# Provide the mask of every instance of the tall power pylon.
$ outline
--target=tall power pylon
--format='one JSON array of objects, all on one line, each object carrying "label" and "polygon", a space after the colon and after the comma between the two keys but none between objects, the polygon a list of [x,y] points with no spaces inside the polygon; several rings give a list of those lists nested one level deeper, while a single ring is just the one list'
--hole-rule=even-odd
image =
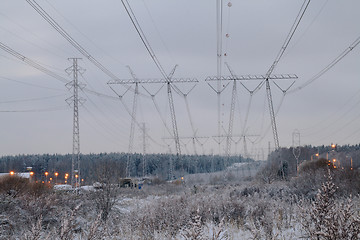
[{"label": "tall power pylon", "polygon": [[135,83],[135,87],[133,103],[132,115],[131,128],[130,132],[129,149],[129,153],[132,153],[133,147],[133,143],[135,128],[136,117],[137,111],[137,101],[139,93],[139,81],[134,73],[130,67],[131,66],[127,66],[133,78]]},{"label": "tall power pylon", "polygon": [[142,123],[142,133],[143,149],[143,176],[144,178],[147,174],[147,170],[146,157],[146,146],[147,145],[146,138],[146,132],[147,132],[146,128],[146,124],[144,123]]},{"label": "tall power pylon", "polygon": [[216,92],[217,96],[218,116],[218,133],[217,133],[219,137],[218,141],[218,145],[219,155],[221,150],[220,144],[222,142],[220,141],[221,129],[221,94],[224,89],[222,89],[221,77],[222,73],[222,33],[223,29],[222,22],[223,4],[223,0],[216,0],[216,6],[217,14],[216,12],[217,22],[217,80],[217,88],[215,92]]},{"label": "tall power pylon", "polygon": [[[167,76],[163,79],[140,79],[136,78],[130,79],[123,79],[111,80],[107,83],[112,90],[121,98],[122,98],[110,85],[116,84],[120,84],[124,85],[135,84],[135,89],[137,84],[147,84],[151,83],[166,84],[170,110],[171,117],[173,130],[172,133],[170,130],[169,132],[174,138],[175,142],[175,146],[177,155],[179,156],[181,155],[181,151],[178,131],[175,112],[174,102],[173,98],[172,89],[174,89],[180,92],[174,83],[181,83],[198,82],[198,80],[194,78],[173,78],[177,66],[177,64]],[[170,160],[170,168],[169,172],[172,177],[172,160]],[[134,117],[132,113],[132,119],[136,124],[137,122]],[[154,96],[152,96],[153,102],[154,100]],[[136,88],[135,91],[136,93]]]},{"label": "tall power pylon", "polygon": [[73,96],[65,100],[69,105],[73,104],[73,143],[72,158],[71,181],[71,185],[76,188],[80,186],[81,181],[80,168],[80,145],[79,122],[79,102],[81,106],[81,104],[86,100],[78,96],[78,90],[83,88],[86,86],[83,84],[79,84],[78,79],[78,73],[82,74],[85,70],[79,67],[77,61],[82,58],[68,58],[73,61],[73,65],[65,70],[69,74],[73,73],[73,80],[65,85],[69,90],[73,89]]},{"label": "tall power pylon", "polygon": [[[269,80],[276,80],[293,79],[297,79],[298,77],[294,74],[277,74],[255,75],[237,75],[233,74],[230,76],[221,76],[222,81],[244,81],[257,80],[257,81],[261,80],[261,82],[251,93],[251,94],[259,90],[264,83],[266,84],[266,89],[269,106],[270,115],[272,128],[273,130],[273,134],[275,145],[275,150],[279,149],[279,141],[278,137],[274,111]],[[218,81],[218,77],[217,76],[215,77],[207,77],[205,81]],[[281,89],[279,85],[274,82],[275,85],[282,90],[283,93],[287,93],[286,92],[294,83],[294,82],[286,89]]]},{"label": "tall power pylon", "polygon": [[296,171],[298,175],[298,163],[301,152],[300,138],[300,134],[299,130],[295,129],[292,134],[292,140],[293,154],[296,160]]}]

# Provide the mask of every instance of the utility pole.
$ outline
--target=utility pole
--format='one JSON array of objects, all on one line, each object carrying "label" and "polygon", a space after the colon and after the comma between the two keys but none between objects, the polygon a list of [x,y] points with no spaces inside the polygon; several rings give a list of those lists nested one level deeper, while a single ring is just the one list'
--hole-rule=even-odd
[{"label": "utility pole", "polygon": [[80,187],[81,180],[80,173],[80,145],[79,122],[79,102],[81,106],[81,104],[86,100],[78,96],[78,92],[79,88],[82,89],[86,86],[83,84],[79,84],[78,79],[78,73],[82,74],[85,70],[78,66],[78,60],[82,58],[70,58],[67,60],[72,60],[73,65],[65,70],[69,74],[73,73],[73,80],[65,85],[70,90],[72,89],[74,95],[69,98],[65,100],[69,105],[73,104],[73,143],[72,158],[71,181],[71,185],[76,188]]}]

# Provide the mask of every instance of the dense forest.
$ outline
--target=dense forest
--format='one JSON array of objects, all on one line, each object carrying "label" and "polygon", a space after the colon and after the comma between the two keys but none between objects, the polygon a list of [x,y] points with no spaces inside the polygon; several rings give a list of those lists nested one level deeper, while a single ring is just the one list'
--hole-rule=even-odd
[{"label": "dense forest", "polygon": [[[133,177],[140,177],[149,176],[156,177],[162,180],[167,180],[180,177],[187,174],[216,172],[221,171],[235,163],[253,162],[255,160],[238,156],[232,156],[186,155],[179,156],[168,154],[148,154],[144,155],[140,154],[114,153],[101,153],[99,154],[85,154],[80,156],[81,168],[81,178],[84,179],[84,184],[91,184],[99,179],[99,171],[104,171],[104,167],[111,169],[108,174],[116,178],[126,177],[126,175]],[[277,151],[273,151],[263,165],[272,175],[281,175],[281,178],[288,178],[296,175],[298,169],[308,161],[312,160],[327,159],[337,160],[337,163],[331,162],[335,167],[356,169],[360,167],[360,144],[355,145],[313,146],[310,145],[304,146],[297,149],[291,148],[281,148]],[[53,180],[59,183],[63,183],[65,174],[71,172],[72,154],[63,155],[57,154],[44,154],[42,155],[28,155],[4,156],[0,158],[0,171],[5,173],[10,171],[21,172],[26,172],[27,168],[31,166],[37,180],[44,180],[46,177],[44,173],[49,172],[48,178],[53,177],[55,172],[59,173],[58,178]],[[126,166],[129,161],[129,174],[126,173]],[[298,159],[295,158],[297,152]]]},{"label": "dense forest", "polygon": [[[185,174],[202,173],[206,173],[220,171],[234,163],[248,162],[253,160],[244,158],[241,156],[230,156],[232,157],[197,155],[198,156],[186,155],[179,157],[175,155],[165,154],[149,154],[145,155],[139,154],[113,153],[101,153],[99,154],[89,154],[80,156],[81,168],[81,177],[85,183],[91,184],[98,178],[99,170],[105,166],[109,166],[113,175],[120,177],[125,177],[127,162],[129,162],[130,176],[132,177],[155,176],[163,180],[174,178]],[[45,177],[45,172],[49,173],[49,179],[55,172],[59,173],[58,183],[63,182],[65,174],[71,172],[72,154],[63,155],[55,154],[45,154],[43,155],[28,155],[6,156],[0,158],[0,172],[7,172],[11,171],[20,172],[26,172],[27,167],[31,167],[37,179],[42,181]],[[173,166],[172,176],[169,176],[170,162]]]}]

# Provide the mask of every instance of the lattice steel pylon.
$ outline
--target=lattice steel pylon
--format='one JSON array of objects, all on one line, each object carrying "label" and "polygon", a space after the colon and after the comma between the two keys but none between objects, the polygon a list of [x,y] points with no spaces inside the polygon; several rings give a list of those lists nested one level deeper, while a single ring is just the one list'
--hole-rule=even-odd
[{"label": "lattice steel pylon", "polygon": [[[250,93],[253,93],[259,90],[264,83],[266,84],[266,89],[269,106],[270,115],[272,128],[273,130],[273,134],[275,145],[275,149],[279,149],[279,141],[278,137],[274,111],[271,93],[269,80],[278,80],[293,79],[297,79],[298,77],[294,74],[277,74],[255,75],[237,75],[233,74],[230,76],[221,76],[222,81],[232,81],[236,80],[239,81],[262,80],[262,82]],[[284,93],[294,84],[294,80],[291,85],[287,88],[286,89],[282,89],[279,85],[274,82],[275,85]],[[219,77],[208,77],[204,80],[206,81],[217,81]]]},{"label": "lattice steel pylon", "polygon": [[222,14],[223,0],[216,0],[216,6],[217,28],[217,75],[218,79],[217,84],[217,89],[212,89],[216,92],[217,96],[217,105],[218,111],[217,115],[218,129],[218,136],[219,136],[217,140],[218,144],[219,156],[221,152],[221,141],[220,137],[221,133],[221,95],[222,91],[226,88],[222,88],[221,78],[222,72],[222,34],[223,30],[222,19]]},{"label": "lattice steel pylon", "polygon": [[142,161],[143,169],[143,176],[144,178],[147,174],[147,170],[146,157],[146,133],[147,129],[146,128],[146,124],[144,123],[142,123],[142,130],[143,134],[142,134],[143,150],[143,157]]},{"label": "lattice steel pylon", "polygon": [[[172,89],[178,92],[180,92],[174,84],[175,83],[181,83],[198,82],[197,78],[173,78],[177,65],[172,69],[169,75],[167,75],[162,79],[121,79],[111,80],[107,83],[114,93],[121,97],[110,85],[117,84],[127,85],[132,84],[149,84],[151,83],[166,84],[167,88],[167,92],[169,104],[172,123],[173,131],[169,131],[173,138],[174,136],[176,152],[179,157],[181,156],[181,151],[178,131],[175,112],[174,102],[172,93]],[[172,169],[169,170],[171,177],[172,175]],[[169,164],[172,166],[172,159]],[[154,96],[151,96],[153,100],[154,100]],[[132,114],[132,120],[134,117]],[[136,123],[136,118],[135,121]]]},{"label": "lattice steel pylon", "polygon": [[293,154],[296,160],[296,171],[298,175],[298,163],[301,152],[300,138],[300,134],[299,130],[295,129],[292,134],[292,140]]},{"label": "lattice steel pylon", "polygon": [[132,116],[131,127],[130,131],[129,148],[129,153],[132,153],[133,147],[134,134],[135,130],[135,126],[137,110],[137,101],[139,93],[139,81],[134,73],[130,67],[131,66],[127,66],[135,82],[135,87],[133,103]]},{"label": "lattice steel pylon", "polygon": [[83,88],[86,86],[83,84],[79,84],[78,79],[78,73],[82,74],[85,70],[79,67],[77,61],[82,58],[68,58],[73,61],[73,65],[65,70],[69,74],[73,73],[73,80],[65,85],[69,90],[73,89],[73,96],[65,100],[69,105],[73,104],[73,143],[72,158],[71,181],[72,186],[77,189],[80,185],[81,181],[80,162],[80,143],[79,120],[79,102],[81,106],[81,104],[86,100],[78,96],[78,90]]}]

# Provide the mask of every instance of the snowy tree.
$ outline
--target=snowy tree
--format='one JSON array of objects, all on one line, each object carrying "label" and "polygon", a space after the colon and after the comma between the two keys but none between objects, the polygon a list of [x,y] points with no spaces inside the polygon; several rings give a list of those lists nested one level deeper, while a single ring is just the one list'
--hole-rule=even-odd
[{"label": "snowy tree", "polygon": [[303,212],[303,228],[307,233],[310,239],[324,240],[347,239],[359,239],[360,235],[360,218],[355,213],[355,209],[352,203],[351,196],[345,200],[338,199],[335,195],[337,189],[332,180],[332,177],[329,171],[327,182],[323,183],[316,196],[316,199],[312,202],[310,207],[302,206]]}]

